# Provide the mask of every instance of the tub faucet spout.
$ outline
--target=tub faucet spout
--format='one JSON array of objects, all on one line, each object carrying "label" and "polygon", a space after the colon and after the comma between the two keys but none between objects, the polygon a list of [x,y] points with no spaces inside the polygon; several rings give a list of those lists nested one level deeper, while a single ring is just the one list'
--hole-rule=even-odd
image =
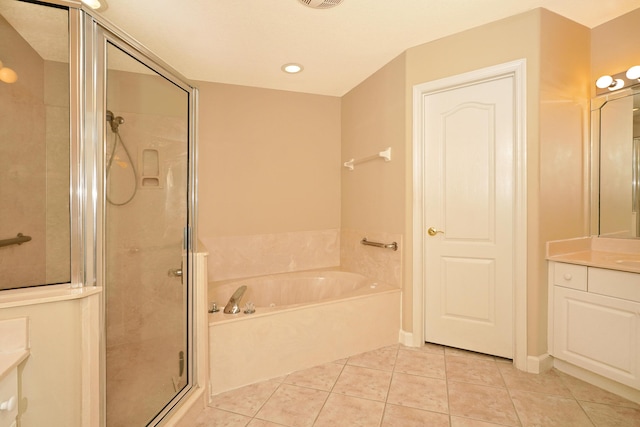
[{"label": "tub faucet spout", "polygon": [[239,304],[242,297],[247,288],[247,287],[243,285],[238,288],[231,297],[225,307],[223,311],[228,314],[236,314],[240,312]]}]

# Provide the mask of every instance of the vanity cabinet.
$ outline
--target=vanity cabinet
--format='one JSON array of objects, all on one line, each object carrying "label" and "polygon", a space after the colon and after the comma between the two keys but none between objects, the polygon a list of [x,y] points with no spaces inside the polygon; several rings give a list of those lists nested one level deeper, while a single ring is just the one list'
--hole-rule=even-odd
[{"label": "vanity cabinet", "polygon": [[0,427],[16,427],[16,418],[18,414],[17,403],[18,389],[17,368],[14,368],[0,378]]},{"label": "vanity cabinet", "polygon": [[552,356],[636,389],[640,389],[640,274],[550,261],[549,266],[549,351]]}]

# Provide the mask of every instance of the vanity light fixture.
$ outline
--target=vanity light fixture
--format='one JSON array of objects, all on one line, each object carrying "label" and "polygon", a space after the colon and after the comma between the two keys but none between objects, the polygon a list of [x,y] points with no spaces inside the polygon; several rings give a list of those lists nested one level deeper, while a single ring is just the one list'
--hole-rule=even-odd
[{"label": "vanity light fixture", "polygon": [[2,62],[0,60],[0,81],[7,83],[14,83],[16,82],[18,78],[17,74],[13,69],[6,67],[4,67]]},{"label": "vanity light fixture", "polygon": [[604,75],[598,78],[596,82],[596,87],[600,90],[598,94],[600,95],[607,92],[605,91],[616,91],[626,86],[631,86],[640,83],[640,65],[631,66],[626,72],[622,72],[612,75]]},{"label": "vanity light fixture", "polygon": [[622,88],[625,84],[623,80],[618,78],[614,79],[611,75],[604,75],[597,79],[596,84],[597,87],[603,89],[608,88],[611,92]]},{"label": "vanity light fixture", "polygon": [[296,74],[301,72],[304,68],[302,65],[295,63],[286,63],[288,64],[284,64],[281,68],[281,70],[289,74]]}]

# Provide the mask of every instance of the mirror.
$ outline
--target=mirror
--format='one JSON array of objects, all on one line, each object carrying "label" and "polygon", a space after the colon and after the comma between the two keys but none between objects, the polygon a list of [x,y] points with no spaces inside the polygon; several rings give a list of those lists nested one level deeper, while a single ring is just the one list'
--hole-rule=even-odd
[{"label": "mirror", "polygon": [[[3,67],[0,71],[0,206],[0,290],[50,284],[70,282],[70,228],[69,201],[70,185],[69,172],[70,142],[68,9],[13,0],[0,0],[0,59]],[[2,78],[14,71],[17,80]]]},{"label": "mirror", "polygon": [[592,233],[605,237],[628,238],[640,238],[640,86],[635,87],[594,99],[592,111],[592,200],[593,219],[592,224]]}]

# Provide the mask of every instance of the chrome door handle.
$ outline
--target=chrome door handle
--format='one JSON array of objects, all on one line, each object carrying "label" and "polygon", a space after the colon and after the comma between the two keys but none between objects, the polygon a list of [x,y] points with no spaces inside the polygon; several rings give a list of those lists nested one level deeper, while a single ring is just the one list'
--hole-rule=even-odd
[{"label": "chrome door handle", "polygon": [[429,228],[428,228],[427,232],[429,236],[434,236],[439,233],[445,234],[444,233],[444,231],[440,230],[435,229],[437,228],[431,227]]}]

